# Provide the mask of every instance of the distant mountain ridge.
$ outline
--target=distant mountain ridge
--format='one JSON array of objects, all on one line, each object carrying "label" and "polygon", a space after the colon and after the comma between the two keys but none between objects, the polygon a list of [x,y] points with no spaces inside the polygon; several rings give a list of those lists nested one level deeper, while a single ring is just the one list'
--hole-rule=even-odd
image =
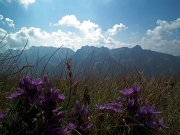
[{"label": "distant mountain ridge", "polygon": [[[122,47],[123,48],[110,49],[103,47],[98,48],[98,47],[91,46],[85,45],[87,46],[83,46],[75,52],[68,48],[61,48],[57,51],[57,48],[53,47],[36,47],[34,46],[29,49],[25,50],[24,51],[21,57],[21,61],[25,61],[24,57],[26,56],[28,62],[38,61],[36,60],[43,58],[44,63],[48,61],[49,59],[48,66],[49,64],[52,68],[53,67],[57,66],[60,62],[70,57],[72,58],[73,64],[74,66],[75,64],[74,70],[80,70],[84,68],[88,70],[91,63],[93,70],[97,71],[104,70],[104,72],[110,71],[112,67],[113,69],[114,70],[119,71],[121,65],[121,68],[128,69],[128,67],[135,67],[141,72],[148,75],[153,75],[157,73],[167,73],[171,71],[172,70],[175,72],[180,73],[180,57],[167,54],[159,53],[154,51],[148,50],[144,50],[140,47],[142,46],[137,45],[132,48]],[[17,54],[17,51],[13,50],[11,50],[12,54]],[[114,63],[119,63],[119,66],[113,67]],[[53,56],[50,60],[49,58],[53,55]],[[8,53],[8,50],[7,52],[4,53]],[[57,52],[55,53],[56,50]]]},{"label": "distant mountain ridge", "polygon": [[[99,65],[104,64],[104,67],[106,67],[114,62],[119,62],[120,65],[125,68],[128,69],[128,67],[137,67],[139,71],[143,72],[145,74],[150,75],[148,74],[153,75],[159,73],[167,73],[172,71],[180,73],[180,58],[172,55],[160,53],[154,51],[148,50],[143,50],[140,45],[136,45],[136,46],[132,48],[122,47],[123,48],[110,49],[103,47],[100,48],[94,47],[94,51],[91,46],[85,46],[80,49],[72,56],[71,56],[74,61],[76,61],[77,69],[84,66],[86,64],[90,63],[95,63],[94,68],[92,69],[94,69]],[[89,50],[88,54],[79,61],[76,58],[80,58],[81,56],[80,52],[78,51],[85,52],[85,50]],[[104,62],[104,61],[105,56],[108,61]],[[116,66],[115,70],[119,70]],[[75,58],[73,56],[77,56]]]}]

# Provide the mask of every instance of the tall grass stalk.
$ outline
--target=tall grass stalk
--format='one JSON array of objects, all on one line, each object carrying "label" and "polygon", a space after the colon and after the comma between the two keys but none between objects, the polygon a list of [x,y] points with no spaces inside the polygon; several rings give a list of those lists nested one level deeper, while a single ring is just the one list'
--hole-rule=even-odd
[{"label": "tall grass stalk", "polygon": [[[90,64],[78,70],[73,70],[75,63],[72,67],[72,59],[64,60],[60,61],[58,66],[53,69],[51,67],[51,74],[48,70],[48,62],[56,52],[55,51],[41,69],[38,68],[44,58],[44,57],[38,60],[33,64],[29,63],[27,59],[25,67],[19,67],[19,58],[22,54],[23,51],[15,56],[9,50],[9,54],[4,55],[0,54],[0,66],[1,70],[0,81],[0,111],[4,114],[8,111],[7,121],[9,123],[13,115],[16,115],[16,111],[20,98],[15,103],[11,100],[5,98],[18,88],[18,82],[22,77],[27,76],[31,73],[31,77],[40,78],[46,73],[48,74],[48,78],[50,78],[52,86],[58,88],[66,97],[63,103],[61,103],[58,107],[67,111],[66,115],[64,116],[62,125],[65,127],[70,122],[74,123],[71,134],[84,134],[82,133],[91,134],[132,134],[139,130],[143,130],[150,134],[156,134],[158,129],[163,134],[180,134],[180,114],[179,116],[180,108],[180,76],[172,72],[168,75],[163,75],[150,77],[144,75],[138,71],[138,67],[125,67],[121,64],[121,60],[113,61],[105,57],[101,65],[98,67],[96,73],[93,69],[95,63],[90,62]],[[151,106],[155,104],[157,110],[163,111],[159,117],[164,120],[165,124],[168,128],[159,128],[154,130],[148,127],[143,123],[128,113],[125,107],[121,108],[124,113],[117,114],[110,110],[99,111],[96,105],[103,105],[115,102],[118,98],[124,96],[118,91],[131,88],[133,84],[141,86],[141,89],[138,94],[141,99],[138,104],[139,107],[145,104]],[[76,110],[75,105],[76,100],[80,101],[80,109],[75,111],[77,120],[72,118],[72,109]],[[27,113],[36,108],[36,104],[42,95],[39,95],[27,112]],[[104,62],[108,61],[110,68],[105,66]],[[91,122],[94,126],[88,129],[88,123],[91,127]],[[88,110],[88,115],[81,109]],[[84,121],[78,126],[80,120]],[[91,102],[86,102],[88,98]],[[4,126],[2,122],[0,128]],[[1,45],[4,38],[0,41]],[[67,64],[64,64],[65,60]],[[29,69],[28,66],[32,66]],[[81,130],[81,126],[84,128]],[[24,48],[25,50],[26,44]],[[107,71],[109,72],[102,72]]]}]

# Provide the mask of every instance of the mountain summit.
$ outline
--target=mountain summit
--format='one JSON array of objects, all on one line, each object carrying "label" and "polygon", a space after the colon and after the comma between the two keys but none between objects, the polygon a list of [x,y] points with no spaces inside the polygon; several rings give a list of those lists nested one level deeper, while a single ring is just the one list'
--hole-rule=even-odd
[{"label": "mountain summit", "polygon": [[[56,49],[58,48],[50,47],[31,47],[30,49],[24,50],[24,51],[19,60],[20,60],[20,65],[25,65],[21,62],[23,61],[27,61],[31,64],[35,63],[39,60],[41,60],[41,63],[46,63],[48,60],[48,65],[51,67],[55,67],[60,63],[70,57],[72,58],[73,65],[75,65],[74,70],[85,70],[82,72],[88,71],[91,65],[94,71],[109,72],[111,71],[109,70],[115,70],[112,72],[123,71],[119,68],[123,68],[123,70],[131,70],[136,67],[137,70],[147,75],[152,75],[164,73],[168,73],[172,71],[176,73],[180,73],[180,58],[172,55],[160,53],[154,51],[148,50],[143,50],[140,45],[137,45],[132,48],[122,47],[123,48],[110,49],[103,47],[97,48],[99,47],[89,46],[87,45],[82,47],[75,52],[68,48],[62,48],[55,53]],[[11,50],[12,55],[13,54],[17,54],[17,51],[13,50]],[[116,64],[116,67],[112,67],[115,66]]]}]

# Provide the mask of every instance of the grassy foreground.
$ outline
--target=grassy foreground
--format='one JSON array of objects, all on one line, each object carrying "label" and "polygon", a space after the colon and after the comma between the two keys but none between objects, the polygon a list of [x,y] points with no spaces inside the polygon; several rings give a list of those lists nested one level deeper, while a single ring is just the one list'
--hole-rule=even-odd
[{"label": "grassy foreground", "polygon": [[73,71],[72,59],[69,59],[63,62],[64,67],[52,69],[48,69],[48,63],[44,64],[43,69],[38,69],[38,62],[32,68],[27,60],[27,64],[22,67],[18,67],[18,59],[21,53],[13,57],[10,51],[9,54],[4,55],[0,53],[0,123],[0,134],[55,134],[53,135],[59,134],[63,135],[67,134],[88,135],[104,134],[111,135],[120,134],[124,135],[145,134],[163,134],[175,135],[180,134],[180,77],[176,74],[171,73],[168,77],[164,75],[151,77],[145,76],[137,72],[132,72],[128,71],[117,74],[110,70],[108,73],[94,73],[90,65],[88,69],[83,69],[89,71],[85,78],[79,78],[81,71]]}]

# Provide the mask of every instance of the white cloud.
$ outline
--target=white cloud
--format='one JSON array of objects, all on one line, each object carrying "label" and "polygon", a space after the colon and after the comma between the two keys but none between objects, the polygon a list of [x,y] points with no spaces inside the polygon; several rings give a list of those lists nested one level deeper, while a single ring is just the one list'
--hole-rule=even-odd
[{"label": "white cloud", "polygon": [[0,21],[4,19],[3,15],[0,14]]},{"label": "white cloud", "polygon": [[[105,46],[106,47],[112,48],[116,48],[124,46],[126,44],[115,40],[113,38],[107,37],[104,36],[101,31],[100,28],[92,29],[92,27],[91,27],[87,29],[83,29],[84,27],[80,27],[84,30],[82,33],[87,33],[85,34],[80,34],[73,32],[64,32],[61,30],[55,31],[51,33],[47,33],[46,31],[42,31],[41,29],[32,27],[28,28],[24,27],[17,31],[18,32],[8,34],[4,42],[6,42],[6,49],[23,49],[24,46],[27,41],[29,38],[27,48],[29,48],[32,46],[50,46],[59,47],[63,45],[65,47],[72,48],[70,49],[76,50],[80,48],[84,45],[93,45],[97,47]],[[0,36],[1,37],[3,37],[5,35],[6,31],[2,29],[0,29],[0,33],[5,33],[1,35]],[[88,31],[94,32],[92,33],[88,33]],[[92,24],[90,25],[93,25],[95,27],[97,26]]]},{"label": "white cloud", "polygon": [[164,20],[157,20],[157,26],[152,30],[147,30],[146,35],[148,36],[143,37],[139,44],[140,44],[145,48],[143,49],[148,49],[160,52],[165,53],[176,55],[180,55],[180,41],[179,37],[176,37],[175,33],[180,27],[180,18],[177,18],[176,20],[168,22]]},{"label": "white cloud", "polygon": [[18,0],[18,2],[24,6],[26,8],[31,4],[32,4],[36,1],[34,0]]},{"label": "white cloud", "polygon": [[160,40],[153,39],[149,38],[143,37],[140,43],[138,44],[141,44],[144,49],[148,49],[159,52],[171,54],[176,55],[180,55],[180,40],[175,39],[171,40],[164,39]]},{"label": "white cloud", "polygon": [[[4,40],[4,41],[6,44],[5,48],[8,49],[18,49],[22,50],[25,45],[28,39],[28,43],[27,48],[29,48],[33,45],[38,46],[44,45],[43,46],[51,45],[51,42],[53,45],[53,41],[51,39],[51,34],[50,34],[46,32],[41,30],[42,29],[32,27],[28,28],[24,27],[22,28],[18,31],[17,32],[8,34]],[[2,29],[0,29],[0,33],[4,33],[0,35],[1,40],[2,38],[6,33],[6,31]],[[5,50],[4,47],[3,49]],[[2,49],[1,51],[3,51]]]},{"label": "white cloud", "polygon": [[13,20],[9,19],[10,18],[5,18],[5,20],[9,27],[14,27],[14,25]]},{"label": "white cloud", "polygon": [[157,20],[157,25],[159,25],[152,30],[148,29],[150,30],[147,30],[146,34],[152,38],[155,39],[161,39],[173,34],[173,30],[180,28],[180,18],[178,18],[175,20],[170,22],[170,23],[164,20],[163,21],[161,20]]},{"label": "white cloud", "polygon": [[110,35],[115,35],[119,32],[123,30],[127,29],[129,28],[124,25],[125,24],[119,23],[121,24],[116,24],[110,29],[108,29],[106,33]]},{"label": "white cloud", "polygon": [[61,25],[65,25],[73,27],[77,27],[77,29],[80,25],[80,23],[74,15],[69,15],[62,17],[61,21],[60,19],[58,23],[52,25],[55,25],[53,26]]},{"label": "white cloud", "polygon": [[4,30],[5,29],[0,28],[0,36],[4,35],[8,32]]},{"label": "white cloud", "polygon": [[3,21],[4,19],[3,15],[0,14],[0,22],[5,25],[5,22]]},{"label": "white cloud", "polygon": [[[32,4],[37,0],[5,0],[10,3],[13,1],[14,1],[20,4],[21,5],[22,5],[26,8],[31,4]],[[5,4],[7,3],[2,2]],[[0,1],[1,3],[1,0]]]},{"label": "white cloud", "polygon": [[0,28],[0,42],[2,40],[7,33],[7,31],[3,30],[5,29]]},{"label": "white cloud", "polygon": [[[77,28],[78,31],[79,29],[79,35],[81,35],[80,38],[79,37],[80,36],[76,36],[76,38],[74,38],[76,41],[77,43],[81,37],[81,43],[84,43],[84,45],[86,44],[90,44],[90,43],[94,45],[97,45],[101,43],[102,45],[104,38],[104,37],[101,32],[101,30],[98,25],[94,23],[89,20],[86,20],[81,23],[74,15],[69,15],[62,17],[62,18],[58,23],[54,24],[50,24],[50,26],[55,25],[53,26],[64,25],[71,27],[73,27]],[[75,34],[77,35],[77,33]],[[79,39],[77,40],[75,39]]]},{"label": "white cloud", "polygon": [[58,23],[54,24],[51,24],[50,22],[50,26],[55,25],[53,26],[64,25],[71,27],[74,27],[78,29],[82,32],[86,34],[91,34],[89,33],[99,29],[98,25],[94,23],[89,20],[86,20],[81,23],[76,17],[77,16],[72,15],[69,15],[62,17],[61,21],[60,19]]},{"label": "white cloud", "polygon": [[104,47],[115,48],[122,47],[126,45],[127,46],[131,46],[130,44],[122,43],[111,38],[106,35],[105,32],[102,32],[100,27],[96,23],[92,22],[89,20],[85,20],[81,22],[73,15],[63,16],[62,19],[56,24],[52,24],[51,22],[51,26],[63,25],[66,26],[75,28],[76,29],[74,32],[71,28],[68,30],[72,30],[72,31],[67,31],[65,32],[60,29],[56,31],[49,33],[45,31],[43,31],[39,28],[30,27],[30,28],[23,27],[18,31],[17,32],[8,34],[8,35],[6,39],[7,43],[7,47],[13,49],[22,49],[29,38],[27,48],[29,48],[34,45],[35,46],[51,46],[58,47],[62,46],[70,48],[75,51],[80,48],[84,45],[92,45],[97,47],[106,46]]},{"label": "white cloud", "polygon": [[[0,53],[1,53],[7,50],[7,46],[4,46],[7,42],[5,38],[1,43],[0,46]],[[0,41],[4,38],[7,33],[7,31],[3,30],[5,29],[0,28]],[[6,35],[6,37],[7,37],[7,36]]]}]

